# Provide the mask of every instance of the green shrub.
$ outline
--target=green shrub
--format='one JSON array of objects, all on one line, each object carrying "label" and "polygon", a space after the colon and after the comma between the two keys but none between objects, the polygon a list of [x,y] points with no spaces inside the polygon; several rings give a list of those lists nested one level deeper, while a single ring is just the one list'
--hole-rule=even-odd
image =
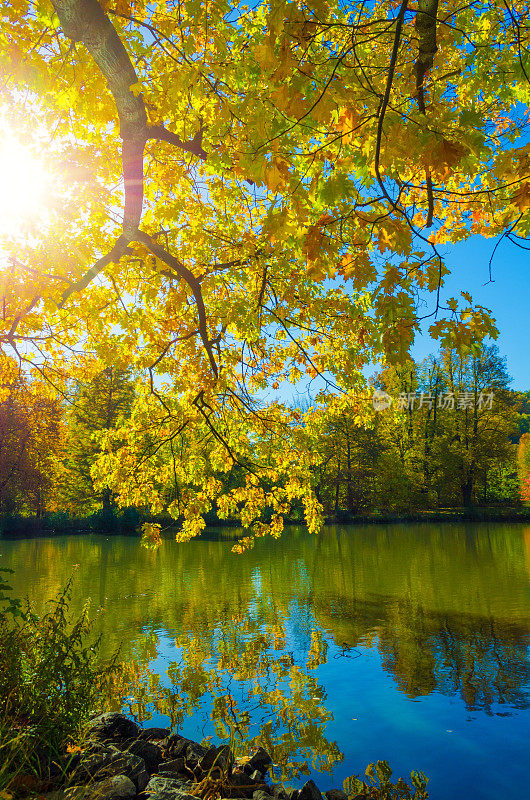
[{"label": "green shrub", "polygon": [[88,612],[86,606],[78,618],[71,620],[69,612],[70,582],[52,603],[51,611],[40,617],[36,616],[29,606],[9,597],[10,588],[0,574],[0,762],[5,787],[8,775],[30,770],[43,775],[49,765],[79,734],[81,727],[100,700],[107,681],[114,668],[114,663],[103,666],[98,661],[99,640],[90,643]]}]

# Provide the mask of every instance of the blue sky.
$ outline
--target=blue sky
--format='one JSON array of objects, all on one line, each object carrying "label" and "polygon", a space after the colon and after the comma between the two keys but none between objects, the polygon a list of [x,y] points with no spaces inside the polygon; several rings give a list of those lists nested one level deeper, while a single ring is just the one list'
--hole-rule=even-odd
[{"label": "blue sky", "polygon": [[[475,236],[465,242],[439,249],[451,270],[441,294],[442,303],[452,296],[460,299],[460,291],[468,291],[475,302],[491,310],[500,333],[496,342],[501,356],[506,356],[508,372],[512,379],[510,388],[523,391],[530,390],[530,282],[528,272],[529,253],[504,239],[498,247],[492,262],[492,283],[489,279],[489,261],[498,239]],[[299,403],[308,398],[306,381],[301,381],[296,385],[286,383],[282,384],[278,393],[266,392],[265,397],[270,400],[274,396],[287,403]],[[434,318],[425,321],[423,335],[418,335],[412,350],[413,358],[420,360],[439,350],[438,342],[428,335],[427,330]],[[309,383],[309,396],[314,397],[323,386],[319,379]],[[370,364],[364,371],[367,377],[374,376],[380,369]],[[429,304],[420,313],[426,313],[434,309],[434,294],[425,298],[431,298]]]},{"label": "blue sky", "polygon": [[[459,297],[460,290],[469,291],[476,302],[492,310],[500,334],[496,342],[502,355],[507,357],[508,372],[513,379],[511,388],[519,390],[530,390],[530,323],[529,314],[530,297],[528,267],[530,253],[505,240],[498,247],[492,263],[492,276],[493,282],[489,282],[488,262],[498,239],[485,239],[478,236],[444,251],[446,259],[452,273],[447,279],[441,298],[445,300],[452,296]],[[437,344],[426,334],[418,338],[413,349],[413,355],[420,359],[437,350]]]}]

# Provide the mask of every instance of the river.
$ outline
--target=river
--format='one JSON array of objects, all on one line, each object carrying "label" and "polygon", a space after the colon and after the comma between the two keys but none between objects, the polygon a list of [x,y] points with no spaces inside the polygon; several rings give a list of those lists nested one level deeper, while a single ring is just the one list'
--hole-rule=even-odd
[{"label": "river", "polygon": [[277,774],[295,787],[310,774],[322,790],[342,787],[342,780],[380,757],[389,761],[396,778],[416,769],[428,774],[430,796],[435,799],[493,800],[505,795],[527,796],[527,753],[530,719],[530,527],[520,524],[430,524],[426,525],[330,526],[316,537],[291,527],[280,540],[260,539],[251,552],[232,554],[230,536],[181,544],[165,540],[157,551],[144,550],[134,538],[92,535],[9,541],[0,539],[0,567],[16,570],[10,581],[16,596],[28,595],[42,611],[73,575],[71,610],[78,611],[89,597],[94,634],[102,633],[102,654],[108,656],[120,645],[120,657],[128,662],[128,682],[116,686],[116,706],[151,724],[172,724],[192,739],[260,741],[273,753]]}]

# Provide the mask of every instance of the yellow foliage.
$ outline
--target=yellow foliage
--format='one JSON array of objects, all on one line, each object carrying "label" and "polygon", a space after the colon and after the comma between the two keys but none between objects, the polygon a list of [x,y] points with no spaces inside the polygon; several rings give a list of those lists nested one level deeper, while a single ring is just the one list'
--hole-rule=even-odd
[{"label": "yellow foliage", "polygon": [[[228,20],[223,4],[189,3],[173,13],[161,0],[101,4],[104,14],[88,15],[89,0],[57,0],[34,7],[2,0],[0,133],[7,124],[44,161],[50,177],[45,203],[2,233],[0,304],[2,348],[29,364],[32,360],[61,393],[71,380],[89,380],[88,365],[132,367],[138,380],[130,417],[108,435],[94,470],[95,481],[112,489],[118,501],[183,517],[182,539],[196,535],[215,503],[224,515],[237,515],[257,536],[265,512],[304,508],[311,528],[317,530],[320,517],[304,420],[275,400],[260,403],[272,383],[311,381],[318,370],[328,376],[338,395],[363,388],[366,364],[405,360],[418,324],[417,299],[421,292],[436,293],[449,272],[434,245],[462,241],[473,234],[526,236],[530,191],[528,147],[511,147],[527,134],[530,92],[515,55],[521,43],[502,5],[486,2],[478,8],[439,6],[449,25],[435,25],[438,48],[419,97],[415,79],[422,45],[412,12],[404,14],[400,36],[396,4],[311,0],[303,6],[283,0],[250,5],[236,22]],[[431,326],[432,335],[466,348],[496,331],[490,313],[465,298]],[[214,479],[233,470],[256,475],[256,481],[228,491]],[[148,529],[145,541],[156,543],[160,532]],[[275,535],[282,528],[276,518],[267,530]],[[0,398],[5,403],[10,390],[2,384]]]}]

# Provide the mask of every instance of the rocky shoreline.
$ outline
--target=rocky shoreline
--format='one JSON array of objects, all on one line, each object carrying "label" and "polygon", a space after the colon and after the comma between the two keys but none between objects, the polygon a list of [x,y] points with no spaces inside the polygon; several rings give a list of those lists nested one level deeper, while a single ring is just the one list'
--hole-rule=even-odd
[{"label": "rocky shoreline", "polygon": [[[274,800],[324,800],[323,795],[312,780],[307,781],[301,789],[289,790],[282,783],[270,784],[266,776],[272,760],[263,748],[246,758],[235,759],[228,745],[209,748],[164,728],[142,728],[119,712],[107,712],[92,718],[88,726],[86,742],[80,752],[69,754],[58,767],[67,787],[44,795],[50,800],[195,800]],[[325,792],[325,800],[348,800],[345,792],[334,789]]]}]

